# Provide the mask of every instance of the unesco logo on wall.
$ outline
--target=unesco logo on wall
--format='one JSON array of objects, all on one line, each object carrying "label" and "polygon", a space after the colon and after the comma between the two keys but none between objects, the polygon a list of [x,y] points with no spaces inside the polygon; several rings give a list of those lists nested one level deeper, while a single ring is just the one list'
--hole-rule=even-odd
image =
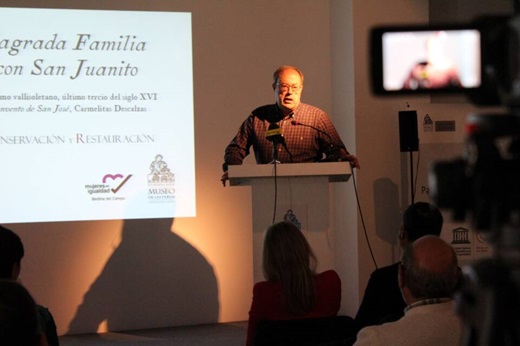
[{"label": "unesco logo on wall", "polygon": [[172,173],[166,162],[161,154],[158,154],[150,165],[150,172],[147,177],[148,183],[148,201],[152,203],[173,203],[175,200],[175,174]]},{"label": "unesco logo on wall", "polygon": [[429,114],[427,114],[424,116],[423,123],[423,128],[424,132],[433,132],[434,128],[434,123]]}]

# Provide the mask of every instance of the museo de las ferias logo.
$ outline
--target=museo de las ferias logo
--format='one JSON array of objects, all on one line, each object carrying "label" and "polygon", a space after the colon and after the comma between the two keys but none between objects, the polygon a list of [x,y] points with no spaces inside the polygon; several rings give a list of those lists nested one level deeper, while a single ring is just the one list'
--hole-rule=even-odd
[{"label": "museo de las ferias logo", "polygon": [[166,162],[161,154],[158,154],[150,165],[150,171],[147,177],[148,183],[148,201],[154,203],[173,203],[175,200],[175,174],[170,169],[167,162]]},{"label": "museo de las ferias logo", "polygon": [[124,189],[123,188],[128,181],[132,176],[132,174],[125,175],[119,173],[115,174],[105,174],[102,178],[100,182],[85,185],[84,187],[86,191],[91,197],[93,201],[125,200],[125,196],[123,194]]}]

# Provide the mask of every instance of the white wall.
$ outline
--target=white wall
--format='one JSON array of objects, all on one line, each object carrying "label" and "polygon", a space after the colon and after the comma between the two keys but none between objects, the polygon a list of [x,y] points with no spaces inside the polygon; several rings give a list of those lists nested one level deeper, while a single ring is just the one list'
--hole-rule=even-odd
[{"label": "white wall", "polygon": [[[407,159],[399,150],[398,111],[406,109],[406,101],[413,106],[414,102],[425,102],[424,98],[408,98],[402,97],[388,98],[374,97],[370,91],[368,62],[369,58],[368,35],[370,28],[376,25],[384,25],[415,22],[416,23],[428,23],[428,0],[395,0],[382,2],[377,0],[353,0],[353,53],[355,86],[354,95],[356,127],[356,152],[362,160],[362,168],[358,174],[358,189],[360,193],[360,201],[368,237],[378,266],[388,265],[398,259],[397,235],[400,225],[399,213],[410,203],[407,176]],[[361,223],[358,227],[357,249],[358,248],[359,291],[361,297],[369,275],[375,269]]]}]

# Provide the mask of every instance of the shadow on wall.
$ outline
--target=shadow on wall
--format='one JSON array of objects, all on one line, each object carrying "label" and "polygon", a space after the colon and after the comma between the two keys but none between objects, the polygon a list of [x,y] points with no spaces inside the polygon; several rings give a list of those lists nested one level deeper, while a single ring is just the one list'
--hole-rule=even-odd
[{"label": "shadow on wall", "polygon": [[217,322],[219,314],[218,288],[215,274],[210,264],[193,246],[171,231],[173,219],[163,219],[125,220],[122,232],[122,241],[110,258],[99,276],[90,287],[69,326],[68,334],[92,333],[97,331],[100,324],[106,323],[107,331],[120,331]]},{"label": "shadow on wall", "polygon": [[397,185],[387,178],[376,179],[374,183],[374,202],[375,207],[376,233],[379,238],[393,246],[397,245],[399,231],[401,224],[401,213],[399,199],[398,189]]}]

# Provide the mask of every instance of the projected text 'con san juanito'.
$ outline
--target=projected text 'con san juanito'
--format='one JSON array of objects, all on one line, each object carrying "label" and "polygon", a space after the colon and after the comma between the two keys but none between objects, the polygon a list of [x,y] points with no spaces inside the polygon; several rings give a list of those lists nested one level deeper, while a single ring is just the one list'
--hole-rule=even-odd
[{"label": "projected text 'con san juanito'", "polygon": [[103,64],[79,57],[65,63],[56,64],[52,59],[36,58],[29,64],[18,63],[14,64],[8,63],[11,59],[0,58],[0,72],[0,76],[19,76],[27,74],[34,76],[51,76],[66,77],[72,80],[91,77],[136,77],[141,69],[126,58],[122,59],[110,58],[109,53],[125,53],[125,57],[131,57],[133,53],[141,53],[147,50],[147,42],[139,39],[137,35],[125,34],[105,39],[94,38],[90,33],[78,33],[70,39],[62,37],[57,33],[47,38],[18,38],[0,37],[0,56],[3,51],[7,56],[16,57],[27,51],[42,53],[65,51],[79,53],[83,52],[104,54]]}]

